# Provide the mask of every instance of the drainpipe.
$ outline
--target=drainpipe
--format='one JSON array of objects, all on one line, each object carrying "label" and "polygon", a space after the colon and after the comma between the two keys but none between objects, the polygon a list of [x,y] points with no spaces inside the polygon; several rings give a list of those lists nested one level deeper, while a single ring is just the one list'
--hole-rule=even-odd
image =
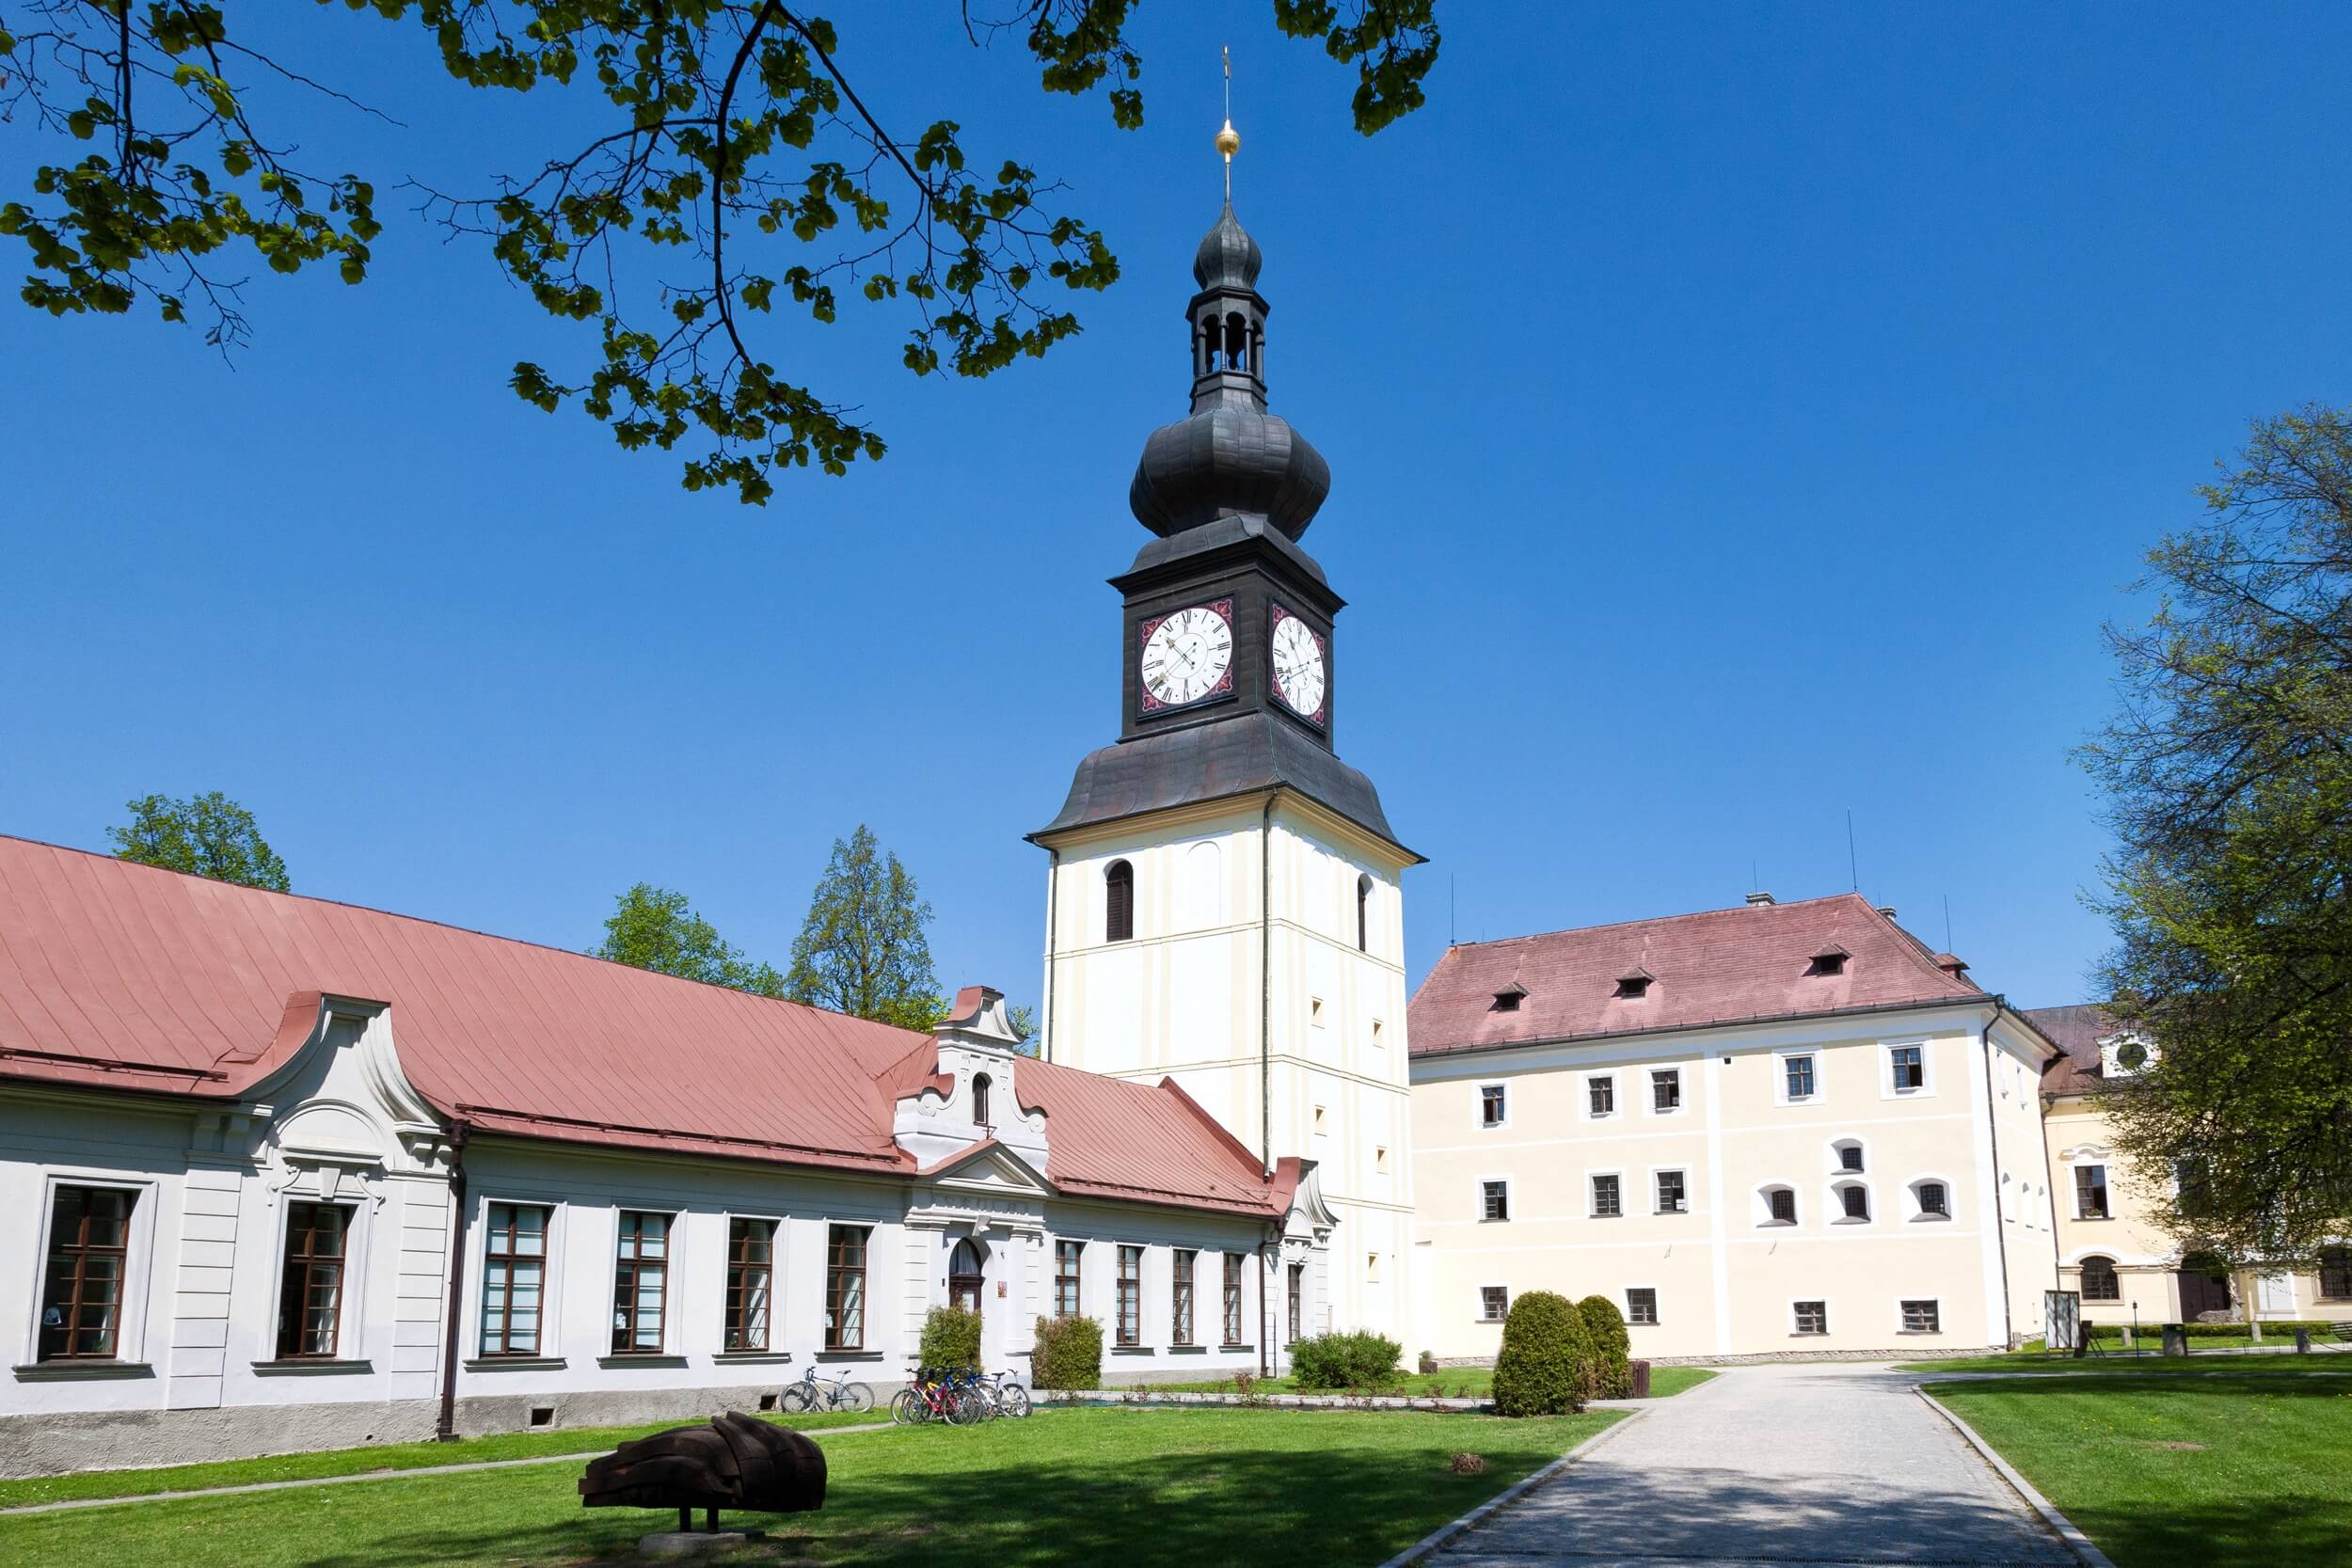
[{"label": "drainpipe", "polygon": [[440,1404],[436,1435],[437,1441],[455,1441],[454,1407],[463,1274],[469,1210],[464,1157],[469,1127],[462,1119],[453,1124],[451,1132],[452,1162],[450,1188],[454,1215],[446,1307]]},{"label": "drainpipe", "polygon": [[1991,1027],[2001,1012],[2004,1004],[1995,997],[1993,1009],[1979,1031],[1987,1101],[1988,1129],[1994,1187],[1994,1224],[2000,1266],[2005,1352],[2013,1345],[2014,1339],[2004,1217],[2001,1212],[1995,1091],[1992,1065]]},{"label": "drainpipe", "polygon": [[2038,1124],[2041,1138],[2045,1170],[2045,1185],[2052,1207],[2050,1230],[2053,1263],[2052,1289],[2062,1289],[2062,1256],[2056,1226],[2056,1210],[2061,1196],[2056,1185],[2048,1135],[2047,1117],[2055,1097],[2037,1093],[2036,1099],[2042,1110]]},{"label": "drainpipe", "polygon": [[1271,1011],[1271,936],[1270,914],[1271,872],[1271,816],[1279,791],[1268,791],[1262,815],[1261,848],[1262,877],[1261,900],[1261,1152],[1264,1177],[1271,1179],[1275,1166],[1271,1152],[1271,1079],[1270,1057]]},{"label": "drainpipe", "polygon": [[1261,1377],[1272,1376],[1271,1344],[1272,1340],[1271,1294],[1267,1247],[1272,1229],[1269,1226],[1265,1238],[1262,1237],[1258,1249],[1261,1287]]},{"label": "drainpipe", "polygon": [[1061,858],[1057,848],[1049,847],[1049,892],[1044,985],[1041,1005],[1042,1015],[1040,1046],[1040,1059],[1051,1063],[1052,1057],[1055,979],[1057,967],[1057,911],[1058,889],[1058,869]]}]

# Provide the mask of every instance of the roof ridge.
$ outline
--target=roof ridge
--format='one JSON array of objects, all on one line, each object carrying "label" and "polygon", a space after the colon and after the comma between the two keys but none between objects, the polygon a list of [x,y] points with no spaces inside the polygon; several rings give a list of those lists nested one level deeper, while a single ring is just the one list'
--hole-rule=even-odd
[{"label": "roof ridge", "polygon": [[266,898],[281,898],[341,909],[568,957],[766,1002],[776,1002],[827,1016],[917,1037],[921,1033],[787,997],[769,997],[738,988],[628,964],[589,952],[342,899],[235,883],[83,848],[0,832],[0,843],[22,844],[137,872],[151,872]]},{"label": "roof ridge", "polygon": [[1790,910],[1843,900],[1857,900],[1877,912],[1857,891],[1844,894],[1835,894],[1760,906],[1748,905],[1718,907],[1628,920],[1564,927],[1474,942],[1459,942],[1449,945],[1439,961],[1456,952],[1472,948],[1491,948],[1563,936],[1579,935],[1675,922],[1732,915],[1771,917],[1765,911],[1775,910]]}]

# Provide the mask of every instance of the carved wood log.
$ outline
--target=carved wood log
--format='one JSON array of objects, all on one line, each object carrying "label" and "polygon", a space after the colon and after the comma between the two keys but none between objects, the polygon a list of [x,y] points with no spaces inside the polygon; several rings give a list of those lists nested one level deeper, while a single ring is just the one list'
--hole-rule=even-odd
[{"label": "carved wood log", "polygon": [[809,1512],[822,1507],[827,1471],[821,1449],[803,1434],[732,1411],[703,1425],[675,1428],[620,1445],[613,1453],[592,1461],[578,1485],[585,1507],[618,1506],[708,1511],[713,1528],[720,1508],[772,1513]]}]

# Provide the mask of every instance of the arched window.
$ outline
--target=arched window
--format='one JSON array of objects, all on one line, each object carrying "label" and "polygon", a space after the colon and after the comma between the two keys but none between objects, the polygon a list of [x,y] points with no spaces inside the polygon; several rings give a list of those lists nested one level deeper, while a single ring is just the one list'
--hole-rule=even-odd
[{"label": "arched window", "polygon": [[1134,873],[1131,863],[1123,859],[1112,863],[1104,872],[1105,941],[1110,942],[1124,942],[1132,939],[1134,932]]},{"label": "arched window", "polygon": [[1784,1185],[1772,1185],[1761,1190],[1763,1209],[1758,1224],[1794,1227],[1798,1222],[1797,1196],[1793,1188]]},{"label": "arched window", "polygon": [[2120,1282],[2113,1259],[2103,1256],[2091,1256],[2083,1259],[2080,1268],[2080,1294],[2085,1301],[2113,1302],[2121,1299]]},{"label": "arched window", "polygon": [[1833,1223],[1868,1223],[1870,1216],[1869,1194],[1867,1185],[1858,1181],[1844,1181],[1834,1184],[1833,1191],[1837,1206],[1833,1215]]},{"label": "arched window", "polygon": [[1358,881],[1356,902],[1358,945],[1359,952],[1368,952],[1368,916],[1369,903],[1373,888],[1373,880],[1368,874],[1360,874]]},{"label": "arched window", "polygon": [[1236,311],[1226,318],[1225,336],[1227,369],[1245,372],[1248,368],[1248,329],[1244,317]]},{"label": "arched window", "polygon": [[978,1245],[970,1238],[958,1241],[952,1249],[948,1268],[949,1305],[976,1314],[981,1311],[984,1279],[983,1274],[984,1257]]},{"label": "arched window", "polygon": [[991,1124],[990,1105],[992,1083],[989,1076],[983,1072],[974,1078],[972,1087],[973,1109],[971,1117],[975,1123],[983,1126]]}]

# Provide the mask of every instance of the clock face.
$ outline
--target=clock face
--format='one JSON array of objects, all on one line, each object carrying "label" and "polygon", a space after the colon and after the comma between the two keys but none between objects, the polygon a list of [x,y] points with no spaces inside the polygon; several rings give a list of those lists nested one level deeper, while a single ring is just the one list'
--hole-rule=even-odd
[{"label": "clock face", "polygon": [[1233,643],[1231,599],[1178,610],[1158,621],[1143,623],[1140,668],[1145,711],[1185,705],[1231,690]]},{"label": "clock face", "polygon": [[1277,606],[1272,609],[1273,626],[1271,652],[1275,692],[1293,712],[1319,724],[1324,721],[1327,679],[1323,641],[1310,625]]}]

